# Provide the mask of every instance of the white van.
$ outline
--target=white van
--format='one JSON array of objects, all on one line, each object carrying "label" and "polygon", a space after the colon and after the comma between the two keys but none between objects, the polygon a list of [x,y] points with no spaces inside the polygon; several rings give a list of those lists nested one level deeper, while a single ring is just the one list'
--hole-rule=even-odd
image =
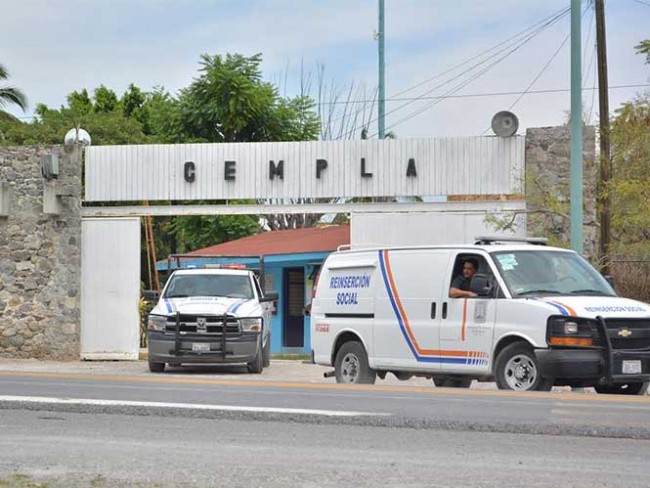
[{"label": "white van", "polygon": [[[476,245],[421,247],[339,251],[331,254],[322,267],[312,305],[312,353],[315,364],[333,365],[338,383],[371,383],[391,372],[402,380],[414,375],[430,377],[436,386],[469,387],[472,380],[495,381],[500,389],[523,390],[549,390],[553,385],[594,386],[599,393],[644,394],[650,380],[650,305],[619,297],[606,279],[578,254],[570,250],[544,246],[544,240],[525,239],[515,244],[488,238],[478,238]],[[468,260],[479,266],[469,285],[475,297],[451,298],[450,287]]]}]

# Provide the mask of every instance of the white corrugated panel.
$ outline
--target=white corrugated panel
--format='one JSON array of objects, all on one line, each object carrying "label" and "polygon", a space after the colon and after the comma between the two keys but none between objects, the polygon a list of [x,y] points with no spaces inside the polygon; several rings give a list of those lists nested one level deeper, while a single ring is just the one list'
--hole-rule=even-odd
[{"label": "white corrugated panel", "polygon": [[140,220],[136,218],[94,219],[84,218],[82,222],[81,293],[81,359],[92,360],[138,360],[139,352],[140,243]]},{"label": "white corrugated panel", "polygon": [[[97,201],[266,199],[418,196],[464,194],[510,194],[520,192],[524,166],[524,137],[470,137],[464,138],[247,143],[120,146],[95,146],[86,149],[85,201]],[[189,160],[196,164],[196,178],[194,182],[184,181],[184,166]],[[270,179],[270,161],[277,165],[282,160],[285,177]],[[235,161],[235,181],[225,180],[227,161]],[[416,176],[406,176],[410,160],[415,164]],[[327,166],[317,178],[318,160],[325,160]],[[362,174],[362,159],[365,163],[366,178]]]}]

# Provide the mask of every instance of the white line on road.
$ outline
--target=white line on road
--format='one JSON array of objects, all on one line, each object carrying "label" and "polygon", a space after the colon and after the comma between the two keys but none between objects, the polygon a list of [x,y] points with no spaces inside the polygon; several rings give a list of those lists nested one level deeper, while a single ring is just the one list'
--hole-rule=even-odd
[{"label": "white line on road", "polygon": [[337,411],[313,409],[303,409],[268,407],[257,407],[177,403],[110,400],[39,397],[17,396],[0,396],[0,402],[13,402],[68,405],[93,406],[124,406],[158,408],[168,408],[219,411],[292,414],[305,415],[314,415],[332,417],[378,416],[385,416],[390,414],[381,413],[346,411]]}]

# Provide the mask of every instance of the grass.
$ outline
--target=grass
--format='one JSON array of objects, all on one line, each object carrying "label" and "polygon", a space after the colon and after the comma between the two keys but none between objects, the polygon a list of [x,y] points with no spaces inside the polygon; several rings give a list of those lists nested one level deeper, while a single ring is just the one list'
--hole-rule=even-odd
[{"label": "grass", "polygon": [[45,483],[43,483],[32,480],[29,476],[22,474],[16,473],[4,478],[0,478],[0,488],[46,488],[49,486]]}]

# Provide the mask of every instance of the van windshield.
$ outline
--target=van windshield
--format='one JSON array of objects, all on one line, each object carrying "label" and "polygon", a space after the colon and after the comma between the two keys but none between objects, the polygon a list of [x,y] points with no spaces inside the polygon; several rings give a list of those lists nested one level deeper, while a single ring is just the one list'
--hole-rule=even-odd
[{"label": "van windshield", "polygon": [[545,251],[537,250],[505,251],[491,252],[496,264],[513,297],[560,295],[593,296],[616,296],[615,292],[603,276],[599,273],[581,256],[572,252]]},{"label": "van windshield", "polygon": [[213,296],[235,298],[245,298],[250,299],[254,297],[250,278],[245,275],[194,274],[192,275],[179,275],[173,276],[164,294],[164,298],[194,297],[197,296]]}]

